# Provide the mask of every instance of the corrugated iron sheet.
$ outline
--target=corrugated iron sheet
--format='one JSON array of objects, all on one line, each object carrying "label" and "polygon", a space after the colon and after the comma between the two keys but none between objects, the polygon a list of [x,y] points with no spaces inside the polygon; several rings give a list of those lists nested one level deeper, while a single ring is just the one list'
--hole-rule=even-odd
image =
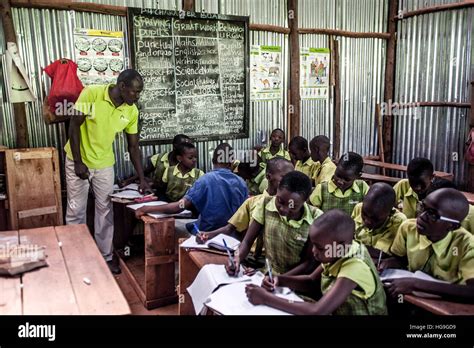
[{"label": "corrugated iron sheet", "polygon": [[[376,126],[375,121],[375,106],[383,100],[386,42],[382,39],[360,39],[341,37],[332,37],[339,42],[339,53],[341,96],[341,153],[348,151],[354,151],[364,155],[373,155],[378,153]],[[385,32],[387,27],[388,1],[372,0],[355,1],[345,0],[326,1],[322,0],[299,0],[299,28],[326,28],[360,32]],[[329,101],[319,100],[302,100],[301,105],[301,123],[302,135],[309,139],[319,134],[324,134],[334,141],[334,108],[333,89],[330,89],[330,96]],[[300,47],[329,48],[331,38],[327,35],[313,35],[305,34],[300,36]]]},{"label": "corrugated iron sheet", "polygon": [[[469,102],[469,81],[474,80],[473,47],[474,23],[474,8],[428,14],[409,18],[399,21],[398,36],[395,102],[412,102],[431,101],[454,102]],[[466,163],[463,159],[463,146],[466,139],[469,121],[469,109],[446,107],[425,107],[400,110],[394,118],[393,158],[395,162],[406,165],[413,157],[427,157],[433,162],[436,170],[454,173],[456,183],[462,186],[466,184]],[[401,1],[400,10],[421,8],[451,1],[428,1],[426,5],[419,1]]]}]

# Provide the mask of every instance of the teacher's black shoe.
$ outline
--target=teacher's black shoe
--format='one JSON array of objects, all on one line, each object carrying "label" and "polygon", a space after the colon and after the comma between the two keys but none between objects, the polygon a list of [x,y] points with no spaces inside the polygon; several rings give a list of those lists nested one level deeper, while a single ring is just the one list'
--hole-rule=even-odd
[{"label": "teacher's black shoe", "polygon": [[116,274],[121,274],[121,269],[119,265],[113,260],[109,260],[111,261],[107,261],[107,264],[109,268],[112,273],[118,275]]}]

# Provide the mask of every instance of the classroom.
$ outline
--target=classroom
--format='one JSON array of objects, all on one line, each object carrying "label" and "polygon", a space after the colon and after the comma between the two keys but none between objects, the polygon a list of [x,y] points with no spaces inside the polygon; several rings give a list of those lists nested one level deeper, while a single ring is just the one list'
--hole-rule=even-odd
[{"label": "classroom", "polygon": [[0,315],[222,316],[305,315],[343,316],[361,315],[400,318],[474,315],[474,0],[60,0],[3,0],[0,5]]}]

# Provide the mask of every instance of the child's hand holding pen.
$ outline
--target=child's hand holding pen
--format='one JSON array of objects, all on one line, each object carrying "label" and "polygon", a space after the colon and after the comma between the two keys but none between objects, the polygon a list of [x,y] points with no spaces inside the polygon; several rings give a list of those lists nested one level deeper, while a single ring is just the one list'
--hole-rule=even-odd
[{"label": "child's hand holding pen", "polygon": [[266,275],[263,280],[261,286],[268,291],[273,292],[278,285],[278,277],[273,277],[273,282],[268,275]]},{"label": "child's hand holding pen", "polygon": [[240,261],[238,253],[238,249],[237,249],[234,254],[234,255],[233,259],[232,256],[229,256],[228,262],[225,266],[225,268],[229,276],[238,276],[240,268]]}]

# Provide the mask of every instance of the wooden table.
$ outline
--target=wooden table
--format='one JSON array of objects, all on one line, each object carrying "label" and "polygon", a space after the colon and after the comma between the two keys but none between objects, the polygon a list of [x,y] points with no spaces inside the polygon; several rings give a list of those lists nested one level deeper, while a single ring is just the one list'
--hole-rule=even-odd
[{"label": "wooden table", "polygon": [[467,304],[451,302],[443,300],[423,298],[412,295],[405,295],[404,297],[406,301],[414,305],[432,313],[439,315],[474,315],[474,304]]},{"label": "wooden table", "polygon": [[[35,244],[39,246],[46,246],[47,260],[48,266],[28,272],[16,277],[0,277],[0,315],[79,315],[125,315],[131,313],[127,302],[96,245],[86,225],[69,225],[65,226],[47,227],[33,229],[27,229],[16,231],[0,232],[0,248],[18,244]],[[84,282],[84,278],[90,279],[90,286]]]},{"label": "wooden table", "polygon": [[192,300],[186,289],[190,286],[203,266],[207,264],[226,264],[228,260],[227,256],[199,250],[193,250],[182,248],[179,249],[179,285],[178,289],[179,295],[179,315],[196,315],[192,301]]}]

